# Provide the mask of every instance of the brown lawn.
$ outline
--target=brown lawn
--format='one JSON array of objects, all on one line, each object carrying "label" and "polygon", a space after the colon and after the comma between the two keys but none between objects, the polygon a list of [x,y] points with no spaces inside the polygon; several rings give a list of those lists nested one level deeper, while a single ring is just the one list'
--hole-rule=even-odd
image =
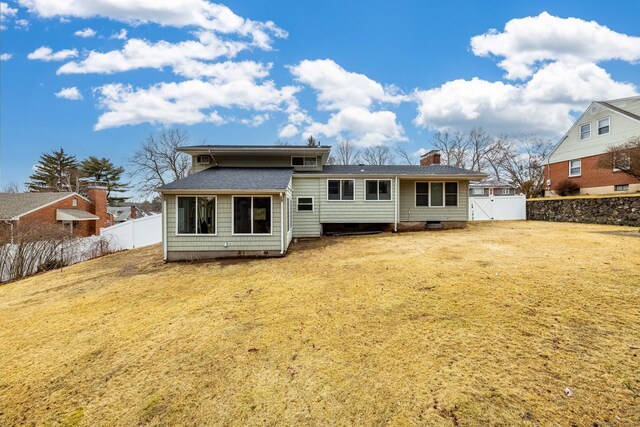
[{"label": "brown lawn", "polygon": [[162,264],[159,247],[119,253],[0,287],[0,425],[230,425],[504,425],[533,425],[640,426],[640,240],[631,228],[605,226],[532,222],[476,223],[463,230],[324,239],[295,245],[286,259]]}]

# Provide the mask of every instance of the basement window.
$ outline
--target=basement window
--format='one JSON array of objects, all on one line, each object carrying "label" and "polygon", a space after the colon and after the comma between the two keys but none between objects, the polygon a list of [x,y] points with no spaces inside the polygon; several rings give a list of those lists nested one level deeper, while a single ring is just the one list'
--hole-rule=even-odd
[{"label": "basement window", "polygon": [[615,191],[628,191],[629,189],[629,185],[627,184],[623,185],[615,185],[614,188]]},{"label": "basement window", "polygon": [[610,118],[608,117],[597,121],[598,129],[598,135],[606,135],[610,133]]},{"label": "basement window", "polygon": [[585,140],[590,139],[591,135],[591,123],[587,123],[580,126],[580,138],[581,140]]}]

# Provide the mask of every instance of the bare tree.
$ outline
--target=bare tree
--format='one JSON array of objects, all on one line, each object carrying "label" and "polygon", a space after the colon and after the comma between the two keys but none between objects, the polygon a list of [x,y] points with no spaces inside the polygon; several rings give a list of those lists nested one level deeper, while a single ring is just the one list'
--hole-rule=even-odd
[{"label": "bare tree", "polygon": [[442,162],[447,165],[460,167],[464,167],[464,157],[466,154],[465,134],[461,132],[454,132],[450,130],[446,130],[444,131],[437,131],[433,136],[432,143],[433,147],[441,152],[442,156]]},{"label": "bare tree", "polygon": [[509,181],[528,197],[534,197],[542,194],[544,190],[544,160],[550,153],[553,147],[553,143],[549,140],[540,138],[536,136],[531,136],[527,137],[521,137],[507,145],[507,151],[502,166],[509,178]]},{"label": "bare tree", "polygon": [[417,164],[417,162],[414,157],[414,156],[410,154],[407,152],[405,147],[397,145],[394,147],[394,151],[402,161],[409,165],[413,165]]},{"label": "bare tree", "polygon": [[348,141],[341,141],[338,145],[336,150],[335,159],[335,163],[339,165],[351,165],[360,163],[360,151],[352,142],[347,140]]},{"label": "bare tree", "polygon": [[[476,128],[474,127],[468,134],[466,147],[468,148],[468,154],[469,160],[468,165],[471,170],[480,171],[485,169],[486,158],[485,154],[492,142],[492,137],[488,134],[480,127]],[[467,165],[466,160],[464,165]]]},{"label": "bare tree", "polygon": [[12,181],[5,186],[4,191],[4,192],[9,193],[18,193],[22,192],[20,186],[16,183]]},{"label": "bare tree", "polygon": [[364,150],[363,157],[365,163],[371,165],[388,165],[393,163],[394,157],[390,149],[387,145],[379,145],[377,146],[368,147]]},{"label": "bare tree", "polygon": [[504,181],[506,174],[503,166],[507,163],[507,159],[511,150],[511,143],[506,135],[502,135],[492,140],[490,145],[486,147],[483,154],[485,167],[489,169],[490,172],[497,181]]},{"label": "bare tree", "polygon": [[190,171],[191,158],[187,154],[177,151],[188,142],[188,134],[184,131],[177,129],[163,130],[158,135],[150,134],[143,142],[130,160],[132,167],[131,175],[139,180],[137,187],[141,193],[147,195],[153,192],[155,188],[178,179],[186,177]]},{"label": "bare tree", "polygon": [[599,161],[597,166],[611,170],[615,169],[637,179],[640,179],[640,136],[636,136],[631,138],[624,143],[608,148],[604,156]]}]

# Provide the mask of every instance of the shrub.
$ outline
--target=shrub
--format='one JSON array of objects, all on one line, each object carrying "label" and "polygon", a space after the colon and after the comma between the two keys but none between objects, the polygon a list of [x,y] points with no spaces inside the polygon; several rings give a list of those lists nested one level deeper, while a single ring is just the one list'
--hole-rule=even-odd
[{"label": "shrub", "polygon": [[576,194],[579,192],[580,188],[577,183],[568,179],[564,179],[558,183],[555,190],[558,195],[563,196],[568,196]]}]

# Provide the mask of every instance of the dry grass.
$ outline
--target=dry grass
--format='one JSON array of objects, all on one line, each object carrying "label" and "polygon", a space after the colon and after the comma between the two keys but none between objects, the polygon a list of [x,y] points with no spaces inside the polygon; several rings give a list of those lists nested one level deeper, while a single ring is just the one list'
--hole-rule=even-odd
[{"label": "dry grass", "polygon": [[158,247],[112,255],[0,287],[0,425],[36,424],[67,425],[199,425],[203,424],[372,425],[640,425],[640,350],[631,347],[640,345],[640,239],[601,232],[629,228],[556,223],[508,222],[474,224],[463,230],[332,239],[300,244],[284,259],[163,265]]}]

